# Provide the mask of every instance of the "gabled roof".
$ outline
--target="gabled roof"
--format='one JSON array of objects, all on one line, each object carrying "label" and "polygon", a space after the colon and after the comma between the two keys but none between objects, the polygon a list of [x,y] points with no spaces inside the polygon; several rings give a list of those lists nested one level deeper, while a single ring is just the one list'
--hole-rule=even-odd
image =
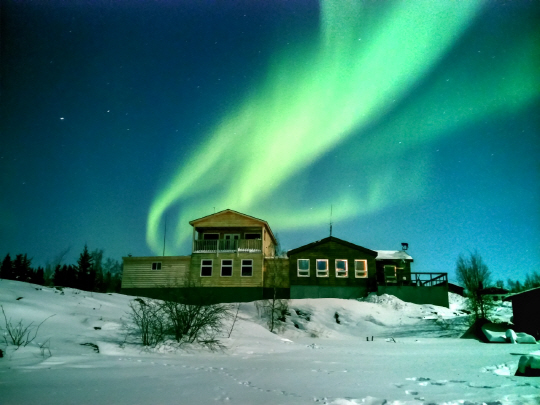
[{"label": "gabled roof", "polygon": [[363,252],[369,255],[376,256],[378,252],[363,247],[343,240],[332,236],[330,236],[325,238],[308,244],[288,251],[287,256],[306,250],[311,249],[315,247],[329,242],[333,242],[338,243],[343,245]]},{"label": "gabled roof", "polygon": [[378,254],[376,258],[376,260],[402,260],[413,261],[413,258],[404,251],[402,250],[375,250]]},{"label": "gabled roof", "polygon": [[271,229],[266,221],[258,218],[229,209],[226,209],[210,215],[209,215],[190,221],[189,224],[195,227],[199,224],[213,217],[217,217],[226,214],[231,214],[243,218],[247,218],[253,221],[258,223],[266,228],[274,243],[277,243],[276,239]]}]

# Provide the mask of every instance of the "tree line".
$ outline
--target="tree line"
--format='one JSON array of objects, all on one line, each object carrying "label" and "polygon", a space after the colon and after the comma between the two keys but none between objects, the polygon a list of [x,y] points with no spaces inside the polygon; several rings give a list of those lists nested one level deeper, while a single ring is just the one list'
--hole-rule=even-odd
[{"label": "tree line", "polygon": [[122,264],[117,260],[103,257],[104,249],[96,249],[90,252],[86,244],[80,254],[76,265],[61,263],[67,251],[60,254],[52,264],[50,263],[43,267],[32,268],[32,259],[25,254],[17,254],[13,260],[8,252],[3,260],[0,269],[0,279],[6,279],[32,283],[45,286],[56,286],[76,288],[87,291],[100,292],[120,292],[122,275]]}]

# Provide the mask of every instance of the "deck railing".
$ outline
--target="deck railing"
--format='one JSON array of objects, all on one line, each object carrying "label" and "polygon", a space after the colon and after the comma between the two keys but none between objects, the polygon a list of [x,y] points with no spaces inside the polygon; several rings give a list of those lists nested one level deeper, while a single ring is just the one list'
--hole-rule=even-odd
[{"label": "deck railing", "polygon": [[258,239],[248,239],[232,240],[221,239],[217,240],[193,240],[193,253],[221,253],[219,252],[228,253],[255,253],[262,252],[262,241]]},{"label": "deck railing", "polygon": [[412,286],[425,287],[442,286],[447,285],[448,281],[447,273],[433,273],[429,272],[425,273],[421,272],[400,272],[398,269],[396,277],[385,277],[384,284],[387,285]]}]

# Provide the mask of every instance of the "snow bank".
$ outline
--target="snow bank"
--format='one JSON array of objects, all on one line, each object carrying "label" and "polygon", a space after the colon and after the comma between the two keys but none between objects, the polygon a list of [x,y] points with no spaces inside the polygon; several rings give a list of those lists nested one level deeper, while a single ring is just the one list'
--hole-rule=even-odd
[{"label": "snow bank", "polygon": [[[181,403],[276,404],[293,405],[314,404],[436,404],[497,403],[508,404],[529,403],[540,387],[540,383],[508,380],[519,366],[511,345],[485,345],[473,340],[431,338],[450,332],[460,318],[447,308],[407,303],[391,296],[369,297],[364,301],[332,299],[290,300],[290,314],[278,333],[270,333],[258,314],[254,303],[241,303],[236,324],[229,338],[230,323],[219,337],[226,348],[215,353],[196,345],[177,346],[171,342],[150,350],[127,340],[122,325],[132,297],[115,294],[96,294],[70,289],[57,290],[11,281],[0,280],[0,303],[12,319],[38,323],[50,315],[55,315],[43,324],[34,343],[24,348],[7,347],[6,356],[0,360],[1,405],[36,403],[43,405],[61,405],[79,402],[122,405],[127,404]],[[50,354],[41,350],[49,341]]]}]

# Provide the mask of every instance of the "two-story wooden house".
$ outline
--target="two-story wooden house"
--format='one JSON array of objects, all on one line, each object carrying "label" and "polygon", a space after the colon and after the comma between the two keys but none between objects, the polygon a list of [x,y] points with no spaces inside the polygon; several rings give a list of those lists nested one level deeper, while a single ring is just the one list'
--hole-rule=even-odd
[{"label": "two-story wooden house", "polygon": [[[268,295],[264,290],[274,287],[278,278],[280,290],[288,287],[288,261],[285,266],[287,270],[283,275],[276,263],[285,261],[275,258],[276,239],[267,222],[251,216],[228,209],[188,222],[193,227],[192,256],[125,257],[122,285],[122,292],[132,295],[139,295],[159,298],[163,297],[165,292],[185,295],[189,288],[190,300],[197,297],[203,297],[203,302],[235,302],[259,300]],[[276,272],[280,272],[280,277],[272,277]]]}]

